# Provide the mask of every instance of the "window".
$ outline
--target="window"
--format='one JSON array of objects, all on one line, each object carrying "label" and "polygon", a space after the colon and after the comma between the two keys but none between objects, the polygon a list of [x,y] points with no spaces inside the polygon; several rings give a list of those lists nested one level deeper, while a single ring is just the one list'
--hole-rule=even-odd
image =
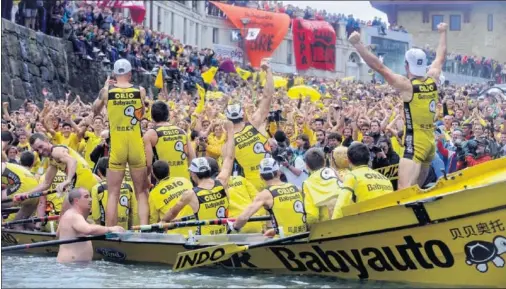
[{"label": "window", "polygon": [[159,6],[157,6],[157,31],[162,31],[162,24],[161,7]]},{"label": "window", "polygon": [[218,28],[213,28],[213,33],[212,35],[213,39],[213,43],[217,44],[218,42],[219,44],[218,37]]},{"label": "window", "polygon": [[460,31],[461,29],[461,15],[450,15],[450,26],[449,24],[450,31]]},{"label": "window", "polygon": [[292,65],[292,57],[293,45],[292,40],[287,40],[287,65]]},{"label": "window", "polygon": [[442,15],[432,15],[432,29],[433,31],[437,31],[437,28],[438,24],[444,21],[444,16]]},{"label": "window", "polygon": [[188,19],[186,18],[184,18],[183,29],[183,43],[186,44],[188,43],[187,39]]},{"label": "window", "polygon": [[493,14],[488,14],[487,21],[487,30],[490,31],[488,32],[493,31]]},{"label": "window", "polygon": [[175,19],[175,16],[174,12],[171,12],[171,35],[174,35]]}]

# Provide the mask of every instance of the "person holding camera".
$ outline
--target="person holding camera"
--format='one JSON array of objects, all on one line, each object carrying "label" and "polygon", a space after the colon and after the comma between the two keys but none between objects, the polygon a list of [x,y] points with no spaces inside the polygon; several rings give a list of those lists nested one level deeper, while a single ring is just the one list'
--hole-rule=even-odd
[{"label": "person holding camera", "polygon": [[284,174],[288,183],[295,185],[298,189],[302,189],[302,185],[304,181],[308,178],[308,174],[306,170],[306,165],[302,156],[294,154],[293,150],[287,147],[285,156],[281,160],[280,164],[282,165],[280,169],[282,174]]},{"label": "person holding camera", "polygon": [[340,134],[335,132],[331,132],[333,133],[328,134],[326,144],[323,148],[323,150],[325,154],[326,163],[326,167],[330,167],[331,163],[332,153],[334,149],[341,145],[342,141],[342,138]]},{"label": "person holding camera", "polygon": [[466,143],[466,149],[467,147],[465,158],[465,162],[467,167],[471,167],[488,161],[492,160],[492,155],[491,157],[490,152],[489,141],[485,138],[476,138],[478,139],[471,140]]},{"label": "person holding camera", "polygon": [[372,163],[372,169],[376,169],[397,164],[399,163],[400,159],[399,155],[393,150],[389,139],[383,137],[379,139],[379,140],[377,145],[373,146],[371,151],[375,154]]}]

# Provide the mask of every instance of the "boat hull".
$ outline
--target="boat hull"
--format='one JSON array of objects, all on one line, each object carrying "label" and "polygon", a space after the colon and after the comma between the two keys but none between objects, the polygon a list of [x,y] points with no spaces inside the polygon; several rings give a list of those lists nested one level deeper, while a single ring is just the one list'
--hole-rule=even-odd
[{"label": "boat hull", "polygon": [[[218,265],[231,269],[256,270],[267,270],[272,272],[331,276],[348,279],[364,279],[457,286],[506,287],[506,180],[496,182],[463,190],[440,195],[424,194],[432,198],[420,200],[408,198],[398,204],[312,225],[309,240],[252,249],[235,255]],[[184,240],[169,242],[163,234],[140,234],[141,238],[126,238],[119,240],[92,241],[95,252],[94,258],[120,262],[163,263],[172,266],[180,252],[206,247],[225,242],[231,242],[234,235],[202,236],[201,242],[196,245],[187,245]],[[50,234],[4,230],[2,232],[2,246],[53,240],[56,236]],[[56,254],[58,247],[27,249],[31,253]],[[200,256],[195,255],[181,261],[197,264]]]}]

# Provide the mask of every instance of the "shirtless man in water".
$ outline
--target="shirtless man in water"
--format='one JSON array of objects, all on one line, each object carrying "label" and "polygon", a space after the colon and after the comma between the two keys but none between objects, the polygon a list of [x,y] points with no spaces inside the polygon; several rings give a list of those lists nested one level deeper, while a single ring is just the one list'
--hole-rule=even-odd
[{"label": "shirtless man in water", "polygon": [[[82,236],[95,235],[100,235],[110,233],[116,233],[126,231],[120,226],[107,227],[99,225],[89,224],[86,219],[90,213],[92,202],[90,192],[83,188],[76,188],[71,190],[68,196],[68,201],[71,207],[64,214],[60,219],[57,234],[59,240],[71,239]],[[59,251],[57,257],[57,261],[61,263],[78,262],[82,262],[91,261],[93,256],[93,249],[91,241],[60,245]]]}]

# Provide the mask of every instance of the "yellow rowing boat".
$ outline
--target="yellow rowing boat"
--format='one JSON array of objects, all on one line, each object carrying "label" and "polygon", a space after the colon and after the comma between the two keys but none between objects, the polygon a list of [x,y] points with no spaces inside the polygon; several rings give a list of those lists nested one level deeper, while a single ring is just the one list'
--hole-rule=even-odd
[{"label": "yellow rowing boat", "polygon": [[[332,276],[349,279],[364,279],[460,286],[489,286],[502,287],[506,285],[506,159],[499,159],[449,176],[428,190],[408,189],[375,200],[376,204],[367,203],[350,206],[343,218],[315,224],[312,228],[308,240],[254,248],[234,255],[219,264],[227,268],[251,270],[268,270],[274,272]],[[196,267],[208,258],[216,255],[217,249],[228,250],[226,244],[248,245],[262,243],[266,238],[256,234],[244,235],[200,236],[189,242],[179,235],[135,233],[128,233],[111,240],[93,241],[95,258],[121,262],[161,263],[174,265],[176,270]],[[2,245],[24,244],[54,239],[54,235],[41,233],[2,230]],[[57,247],[26,250],[35,253],[57,253]],[[205,248],[204,253],[190,250]],[[183,251],[185,258],[177,258]]]}]

